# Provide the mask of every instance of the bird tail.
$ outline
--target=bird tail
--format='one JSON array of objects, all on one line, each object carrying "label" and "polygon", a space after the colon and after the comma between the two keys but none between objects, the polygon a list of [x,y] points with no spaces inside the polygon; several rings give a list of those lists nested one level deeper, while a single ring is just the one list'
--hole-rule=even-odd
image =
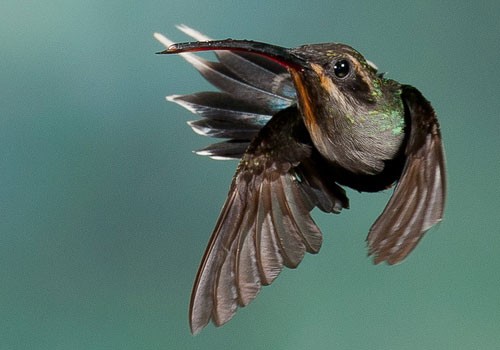
[{"label": "bird tail", "polygon": [[[167,100],[178,104],[200,117],[200,119],[187,122],[197,134],[226,140],[212,144],[195,152],[201,155],[205,155],[217,159],[237,159],[241,157],[251,141],[274,114],[296,103],[296,93],[289,74],[286,68],[273,61],[255,54],[238,52],[222,51],[215,52],[217,61],[210,61],[189,52],[180,55],[197,69],[199,73],[219,91],[207,91],[184,95],[175,95],[167,96]],[[206,41],[212,39],[186,26],[182,25],[176,28],[198,41]],[[154,36],[167,47],[173,42],[158,33]]]}]

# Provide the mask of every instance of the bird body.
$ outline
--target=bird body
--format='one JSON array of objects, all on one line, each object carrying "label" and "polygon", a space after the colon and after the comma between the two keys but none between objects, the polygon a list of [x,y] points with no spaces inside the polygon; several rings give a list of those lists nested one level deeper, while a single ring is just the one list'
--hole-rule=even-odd
[{"label": "bird body", "polygon": [[[240,159],[229,193],[209,242],[195,281],[190,306],[190,322],[192,333],[198,333],[211,319],[218,327],[231,319],[238,307],[246,306],[257,294],[262,286],[272,283],[284,266],[295,269],[306,253],[318,253],[323,236],[309,213],[315,206],[325,212],[338,213],[350,206],[343,186],[366,192],[382,191],[396,184],[394,191],[385,209],[370,229],[367,239],[369,252],[377,263],[384,261],[390,264],[400,262],[411,252],[427,230],[442,219],[446,190],[445,161],[438,121],[431,105],[416,88],[386,78],[356,50],[344,44],[332,43],[305,45],[290,49],[253,41],[231,39],[215,41],[185,26],[180,29],[199,41],[175,44],[157,33],[156,38],[168,48],[161,54],[179,53],[220,91],[171,96],[167,98],[187,108],[203,118],[189,123],[193,130],[203,135],[228,139],[203,148],[197,153],[217,158]],[[216,49],[217,62],[209,62],[191,53]]]}]

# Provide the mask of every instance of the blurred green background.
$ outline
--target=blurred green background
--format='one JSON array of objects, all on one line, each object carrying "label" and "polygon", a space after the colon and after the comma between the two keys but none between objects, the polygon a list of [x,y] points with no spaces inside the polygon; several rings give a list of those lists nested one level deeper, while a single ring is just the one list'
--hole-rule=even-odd
[{"label": "blurred green background", "polygon": [[[0,10],[0,349],[492,349],[500,347],[500,123],[499,112],[500,2],[494,1],[265,1],[229,1],[20,1],[2,0]],[[352,208],[337,217],[316,211],[314,216],[325,237],[321,254],[307,257],[296,271],[285,271],[275,283],[223,328],[208,327],[195,338],[188,332],[187,309],[192,282],[207,241],[224,200],[236,163],[215,161],[191,154],[191,150],[204,146],[210,141],[194,134],[184,122],[194,117],[187,111],[164,100],[165,95],[205,90],[210,87],[182,58],[153,55],[163,47],[151,37],[156,30],[179,42],[188,39],[173,26],[184,22],[213,37],[253,39],[291,47],[306,43],[336,41],[351,44],[396,80],[415,85],[431,100],[440,118],[447,154],[449,173],[449,197],[445,220],[428,234],[413,254],[401,266],[374,266],[366,256],[365,235],[391,194],[350,194]]]}]

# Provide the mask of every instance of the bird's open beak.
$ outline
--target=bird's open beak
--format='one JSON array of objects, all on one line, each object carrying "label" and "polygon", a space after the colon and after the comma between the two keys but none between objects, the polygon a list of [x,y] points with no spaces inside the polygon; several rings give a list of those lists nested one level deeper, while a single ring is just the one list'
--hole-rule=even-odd
[{"label": "bird's open beak", "polygon": [[187,52],[209,51],[216,50],[224,50],[246,52],[261,55],[274,61],[290,69],[297,71],[301,71],[307,67],[307,62],[303,59],[292,53],[290,49],[265,43],[255,41],[226,39],[227,40],[201,41],[180,43],[172,44],[165,50],[157,53],[160,54],[175,54]]}]

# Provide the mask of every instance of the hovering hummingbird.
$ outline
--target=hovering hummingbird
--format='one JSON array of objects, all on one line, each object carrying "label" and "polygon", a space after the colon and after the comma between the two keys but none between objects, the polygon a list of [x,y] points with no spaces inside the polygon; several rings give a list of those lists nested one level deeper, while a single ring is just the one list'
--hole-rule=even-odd
[{"label": "hovering hummingbird", "polygon": [[[395,187],[388,204],[370,229],[367,237],[368,253],[374,256],[374,262],[399,263],[410,253],[428,230],[442,219],[446,193],[445,159],[438,121],[431,105],[416,88],[385,78],[375,66],[350,46],[334,43],[304,45],[296,48],[285,48],[255,41],[226,39],[215,41],[186,26],[179,26],[181,30],[198,41],[175,44],[160,34],[154,36],[168,48],[159,54],[180,54],[220,91],[168,96],[168,99],[199,115],[201,119],[189,123],[196,133],[228,140],[213,144],[196,152],[218,159],[240,159],[233,181],[198,271],[190,302],[190,325],[192,333],[196,334],[211,321],[219,327],[232,318],[238,307],[249,305],[263,285],[271,284],[284,266],[295,269],[306,253],[318,253],[322,242],[322,234],[309,213],[315,206],[326,213],[339,213],[350,206],[343,185],[362,192],[376,192]],[[215,50],[218,61],[210,62],[191,52]]]}]

